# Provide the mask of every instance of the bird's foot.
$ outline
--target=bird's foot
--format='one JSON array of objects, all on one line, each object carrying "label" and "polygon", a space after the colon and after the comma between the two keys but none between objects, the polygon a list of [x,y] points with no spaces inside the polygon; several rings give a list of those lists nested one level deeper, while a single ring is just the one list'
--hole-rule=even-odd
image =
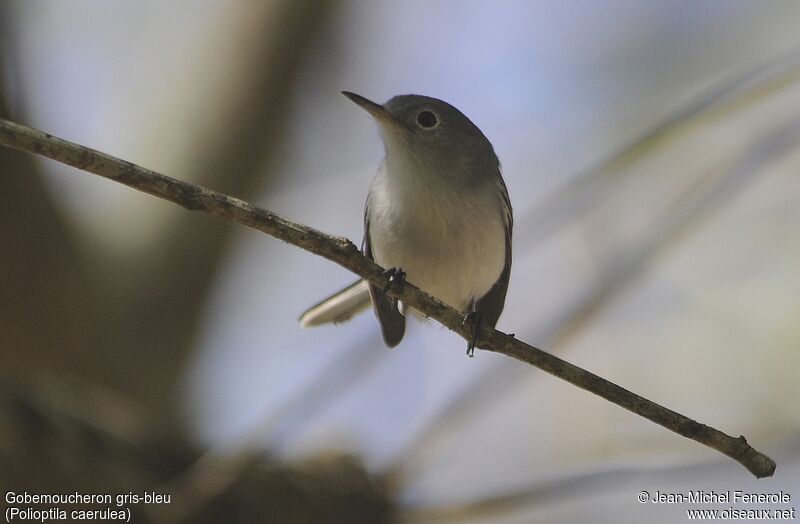
[{"label": "bird's foot", "polygon": [[398,288],[398,289],[402,287],[403,283],[405,282],[406,274],[401,268],[397,267],[393,267],[385,270],[383,274],[389,277],[386,286],[382,289],[385,294],[390,288],[394,286]]},{"label": "bird's foot", "polygon": [[474,356],[474,350],[481,324],[481,315],[473,310],[471,310],[463,317],[462,326],[468,326],[470,330],[470,337],[467,342],[467,346],[466,355],[472,359]]}]

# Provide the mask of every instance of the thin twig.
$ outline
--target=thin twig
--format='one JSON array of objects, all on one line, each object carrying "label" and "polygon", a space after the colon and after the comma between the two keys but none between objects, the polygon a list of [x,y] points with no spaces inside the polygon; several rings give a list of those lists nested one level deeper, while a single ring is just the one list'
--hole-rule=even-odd
[{"label": "thin twig", "polygon": [[[472,337],[471,327],[462,323],[462,314],[411,285],[393,286],[382,268],[365,257],[352,242],[344,238],[334,237],[229,196],[171,178],[83,146],[72,143],[31,128],[0,119],[0,144],[46,157],[121,183],[138,190],[176,203],[187,209],[201,211],[250,227],[330,260],[351,271],[376,286],[386,287],[390,295],[438,322],[466,339]],[[482,327],[477,336],[477,347],[502,354],[535,366],[572,384],[589,391],[679,434],[715,449],[740,463],[758,478],[772,476],[776,466],[773,460],[752,448],[743,436],[736,438],[670,410],[587,371],[499,331]]]},{"label": "thin twig", "polygon": [[[606,156],[593,166],[578,173],[540,205],[516,221],[516,230],[525,232],[515,241],[515,250],[528,251],[569,222],[584,214],[617,187],[629,167],[668,143],[681,133],[730,115],[795,85],[800,77],[800,49],[793,50],[715,83],[680,105],[626,145]],[[562,346],[589,321],[600,308],[627,287],[670,242],[702,223],[701,217],[709,214],[709,207],[717,207],[736,192],[719,190],[731,186],[727,179],[734,179],[733,184],[749,181],[749,176],[761,172],[749,161],[753,154],[767,162],[759,150],[771,147],[778,137],[779,132],[750,149],[733,168],[709,177],[709,181],[693,185],[657,218],[641,242],[617,256],[607,264],[591,288],[548,325],[537,333],[537,339],[553,351]],[[464,419],[476,416],[524,375],[498,362],[453,395],[432,420],[393,461],[387,472],[394,482],[407,482],[415,467],[419,467],[424,459],[424,448],[430,447]]]},{"label": "thin twig", "polygon": [[[655,225],[642,235],[642,240],[631,249],[615,257],[607,264],[594,285],[553,322],[538,334],[538,338],[552,351],[562,347],[588,323],[602,307],[630,285],[671,245],[705,223],[705,219],[729,201],[766,170],[766,166],[792,151],[800,136],[800,113],[790,116],[745,151],[725,171],[718,167],[679,195],[671,205],[653,221]],[[388,470],[395,482],[408,482],[407,477],[424,462],[423,449],[440,439],[446,431],[453,431],[465,417],[474,417],[493,402],[501,392],[505,392],[525,375],[499,365],[488,369],[475,380],[466,385],[438,412],[430,426],[421,432]]]}]

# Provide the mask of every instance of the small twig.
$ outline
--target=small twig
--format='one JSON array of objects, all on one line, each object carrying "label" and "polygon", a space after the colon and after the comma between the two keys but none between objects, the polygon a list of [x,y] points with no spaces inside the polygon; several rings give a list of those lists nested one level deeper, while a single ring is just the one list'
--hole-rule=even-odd
[{"label": "small twig", "polygon": [[[334,237],[229,196],[168,177],[94,150],[9,121],[0,120],[0,144],[40,155],[121,183],[133,188],[176,203],[187,209],[203,211],[258,230],[330,260],[360,276],[375,286],[384,287],[389,283],[383,268],[364,257],[352,242],[344,238]],[[758,478],[772,476],[776,466],[774,461],[751,447],[743,436],[735,438],[659,405],[600,377],[501,332],[483,327],[477,337],[477,347],[502,354],[533,365],[574,385],[587,390],[679,434],[715,449],[740,463]],[[388,293],[468,340],[471,328],[462,325],[463,315],[410,284],[398,289],[392,286]]]},{"label": "small twig", "polygon": [[[766,166],[792,152],[800,137],[800,112],[790,115],[771,130],[763,133],[754,144],[746,149],[724,168],[717,166],[677,196],[673,202],[653,220],[653,224],[630,249],[615,257],[601,269],[601,275],[591,287],[561,315],[538,332],[538,338],[554,353],[581,330],[606,303],[636,281],[638,276],[673,244],[704,224],[707,219],[761,175],[769,171]],[[425,463],[424,448],[448,432],[452,432],[466,417],[474,417],[526,375],[499,365],[487,369],[476,379],[465,385],[462,391],[457,392],[432,419],[428,427],[424,428],[388,470],[397,481],[408,482],[408,474]]]}]

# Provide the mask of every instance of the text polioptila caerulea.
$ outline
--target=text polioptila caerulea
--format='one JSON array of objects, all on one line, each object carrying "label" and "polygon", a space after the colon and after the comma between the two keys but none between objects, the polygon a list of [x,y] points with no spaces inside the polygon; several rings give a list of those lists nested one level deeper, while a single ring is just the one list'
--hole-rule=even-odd
[{"label": "text polioptila caerulea", "polygon": [[[366,202],[363,251],[367,257],[396,273],[401,270],[409,282],[471,317],[476,334],[479,323],[494,328],[503,309],[509,280],[512,257],[512,209],[500,169],[499,161],[489,140],[463,113],[444,101],[420,95],[396,95],[382,106],[353,93],[343,92],[347,97],[367,111],[378,123],[385,150],[385,157],[372,184]],[[372,303],[387,346],[394,347],[402,340],[405,329],[405,307],[389,298],[383,289],[358,281],[307,310],[300,318],[303,327],[345,321]],[[468,347],[468,354],[472,354],[473,340]]]}]

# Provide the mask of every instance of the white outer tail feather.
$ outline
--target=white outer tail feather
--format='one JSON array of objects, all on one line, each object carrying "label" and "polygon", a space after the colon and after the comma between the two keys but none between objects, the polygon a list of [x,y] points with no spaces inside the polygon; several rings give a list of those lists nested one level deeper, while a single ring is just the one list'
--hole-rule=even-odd
[{"label": "white outer tail feather", "polygon": [[300,324],[304,327],[309,327],[332,323],[336,324],[347,321],[362,311],[370,307],[371,303],[367,281],[359,280],[326,298],[303,313],[299,318]]}]

